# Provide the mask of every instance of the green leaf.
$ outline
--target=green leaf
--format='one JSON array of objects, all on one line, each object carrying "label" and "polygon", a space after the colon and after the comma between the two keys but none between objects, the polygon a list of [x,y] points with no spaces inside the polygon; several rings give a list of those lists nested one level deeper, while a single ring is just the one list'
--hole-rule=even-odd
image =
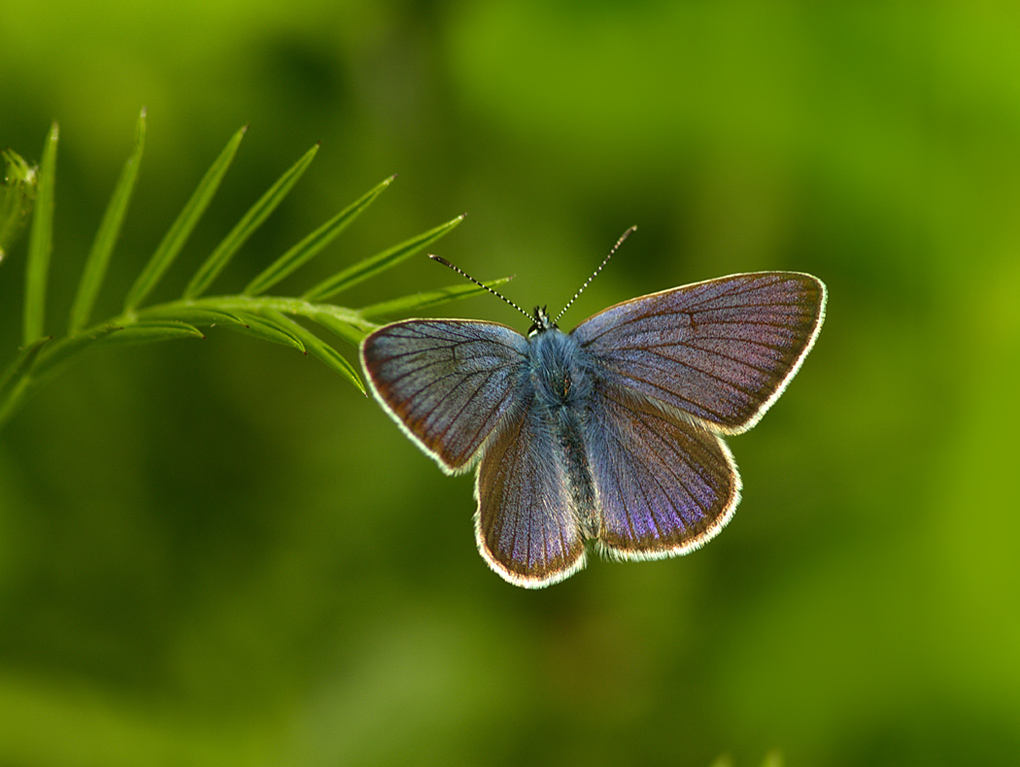
[{"label": "green leaf", "polygon": [[31,226],[26,274],[23,339],[26,346],[30,344],[43,335],[48,270],[52,246],[53,213],[56,158],[59,130],[58,124],[53,122],[45,144],[40,168],[36,204]]},{"label": "green leaf", "polygon": [[354,285],[399,263],[434,242],[454,228],[464,219],[464,214],[454,219],[378,254],[365,259],[332,276],[311,289],[301,297],[310,301],[320,301],[331,297]]},{"label": "green leaf", "polygon": [[0,262],[4,257],[6,252],[12,245],[28,220],[36,196],[37,180],[36,170],[16,153],[9,149],[5,149],[0,154],[3,158],[5,167],[4,177],[0,184]]},{"label": "green leaf", "polygon": [[366,390],[356,369],[338,352],[306,328],[281,314],[272,310],[265,310],[264,315],[287,327],[304,343],[307,353],[317,358],[333,370],[349,380],[353,384],[365,395]]},{"label": "green leaf", "polygon": [[247,295],[260,295],[311,259],[337,237],[359,214],[369,206],[380,193],[395,179],[395,175],[385,180],[333,217],[286,252],[250,282],[243,292]]},{"label": "green leaf", "polygon": [[144,309],[138,313],[138,318],[147,321],[157,319],[166,319],[179,321],[198,326],[204,326],[225,325],[229,326],[244,325],[244,321],[236,314],[218,309],[194,306],[189,306],[180,302],[173,302]]},{"label": "green leaf", "polygon": [[123,326],[101,339],[101,343],[108,345],[133,344],[148,343],[190,337],[205,338],[204,334],[197,328],[187,323],[169,320],[155,320],[139,322]]},{"label": "green leaf", "polygon": [[268,317],[245,312],[236,314],[243,324],[224,326],[237,332],[271,342],[294,348],[301,352],[306,354],[306,348],[301,339],[288,327],[294,323],[281,323]]},{"label": "green leaf", "polygon": [[217,247],[192,278],[184,292],[184,298],[194,298],[205,292],[236,252],[283,200],[311,163],[320,147],[316,144],[272,185],[267,192],[252,206],[238,223]]},{"label": "green leaf", "polygon": [[207,172],[177,218],[171,226],[153,255],[129,291],[124,306],[124,312],[131,312],[147,297],[177,256],[211,201],[234,157],[248,127],[244,125],[231,139]]},{"label": "green leaf", "polygon": [[87,324],[106,273],[131,197],[137,176],[144,147],[146,128],[146,110],[142,109],[137,123],[134,149],[124,166],[104,215],[87,260],[70,315],[69,330],[73,333]]},{"label": "green leaf", "polygon": [[[325,313],[307,315],[310,319],[340,338],[358,348],[361,342],[369,331],[369,327],[360,327]],[[364,325],[371,325],[369,322]]]},{"label": "green leaf", "polygon": [[[483,288],[473,284],[451,286],[434,291],[420,293],[370,305],[359,310],[360,314],[367,319],[407,314],[418,309],[442,304],[447,302],[464,298],[484,292]],[[483,283],[488,287],[492,288],[510,281],[511,277],[505,277]]]}]

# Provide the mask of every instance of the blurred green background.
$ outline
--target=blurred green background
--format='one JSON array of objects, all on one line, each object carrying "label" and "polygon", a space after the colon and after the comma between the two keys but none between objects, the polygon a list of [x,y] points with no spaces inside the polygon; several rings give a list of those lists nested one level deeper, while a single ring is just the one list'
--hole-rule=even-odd
[{"label": "blurred green background", "polygon": [[[471,478],[446,478],[373,403],[319,363],[285,348],[214,330],[204,340],[94,352],[41,393],[0,433],[0,765],[676,764],[705,766],[724,753],[742,767],[779,748],[787,765],[1003,764],[1020,762],[1020,504],[1017,499],[1020,345],[1020,16],[1015,3],[473,2],[187,0],[0,2],[0,6],[0,143],[37,162],[51,119],[61,123],[49,325],[61,331],[81,267],[144,104],[150,122],[139,186],[96,317],[116,313],[121,298],[208,165],[240,124],[252,126],[219,196],[155,299],[170,299],[257,195],[318,139],[324,146],[302,183],[229,268],[216,292],[237,290],[284,249],[391,172],[401,176],[324,257],[280,286],[290,294],[349,263],[467,211],[467,221],[432,248],[481,279],[517,274],[504,292],[523,305],[563,305],[628,225],[641,227],[563,321],[568,328],[605,306],[644,293],[741,270],[792,269],[817,273],[830,287],[829,317],[814,351],[784,397],[752,433],[729,440],[744,475],[745,497],[731,525],[708,547],[681,559],[637,565],[592,561],[584,572],[541,593],[514,589],[488,570],[473,545]],[[452,283],[452,275],[421,256],[342,297],[357,305]],[[0,266],[0,361],[19,346],[25,241]],[[489,296],[438,309],[438,313],[499,320],[524,330],[525,320]]]}]

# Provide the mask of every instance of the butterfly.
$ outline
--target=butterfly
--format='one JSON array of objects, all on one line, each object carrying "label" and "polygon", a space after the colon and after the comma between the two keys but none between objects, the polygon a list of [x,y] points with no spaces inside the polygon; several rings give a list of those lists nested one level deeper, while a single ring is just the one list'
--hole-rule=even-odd
[{"label": "butterfly", "polygon": [[479,552],[495,572],[514,585],[537,589],[561,581],[585,566],[587,540],[606,558],[643,561],[685,554],[713,538],[731,518],[740,499],[741,479],[724,438],[752,428],[789,384],[815,342],[825,316],[826,287],[817,277],[799,272],[758,272],[732,275],[644,295],[609,307],[564,334],[543,308],[536,307],[527,336],[495,322],[454,319],[408,319],[383,326],[364,338],[359,353],[373,395],[408,437],[450,474],[464,473],[477,464],[475,532]]}]

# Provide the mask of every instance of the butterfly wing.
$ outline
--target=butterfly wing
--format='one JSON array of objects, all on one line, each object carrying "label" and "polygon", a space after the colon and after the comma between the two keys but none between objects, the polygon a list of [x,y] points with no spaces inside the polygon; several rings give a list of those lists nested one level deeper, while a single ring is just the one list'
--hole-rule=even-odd
[{"label": "butterfly wing", "polygon": [[685,553],[712,538],[731,517],[739,500],[740,480],[733,458],[719,436],[639,396],[610,385],[598,387],[586,434],[589,465],[602,519],[598,539],[602,551],[612,557],[627,559],[653,559]]},{"label": "butterfly wing", "polygon": [[527,340],[511,328],[496,323],[452,320],[408,320],[385,326],[366,337],[361,346],[362,363],[373,393],[384,408],[410,437],[448,473],[467,470],[477,458],[485,441],[513,407],[517,383],[526,360]]},{"label": "butterfly wing", "polygon": [[558,459],[551,431],[530,406],[533,392],[528,381],[522,385],[522,405],[487,446],[476,478],[476,537],[480,552],[494,570],[512,584],[532,588],[543,587],[564,579],[583,567],[585,562],[584,538],[570,504],[564,468]]},{"label": "butterfly wing", "polygon": [[823,282],[810,275],[792,272],[761,272],[735,275],[663,291],[621,303],[591,317],[572,332],[583,348],[592,354],[609,384],[629,389],[689,415],[717,433],[739,433],[752,427],[785,389],[815,341],[824,317],[826,290]]}]

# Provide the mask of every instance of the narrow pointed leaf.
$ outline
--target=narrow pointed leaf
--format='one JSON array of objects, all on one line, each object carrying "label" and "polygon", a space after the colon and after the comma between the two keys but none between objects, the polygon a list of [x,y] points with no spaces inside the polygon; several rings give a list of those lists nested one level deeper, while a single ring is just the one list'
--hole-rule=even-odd
[{"label": "narrow pointed leaf", "polygon": [[179,215],[170,228],[128,293],[124,306],[125,312],[133,311],[150,293],[177,256],[211,201],[234,157],[248,126],[244,125],[231,139],[205,175]]},{"label": "narrow pointed leaf", "polygon": [[36,193],[38,179],[36,169],[32,167],[21,157],[10,149],[6,149],[1,152],[5,166],[4,177],[0,182],[0,262],[4,257],[6,252],[13,244],[29,219]]},{"label": "narrow pointed leaf", "polygon": [[242,321],[243,325],[224,325],[230,329],[243,334],[296,349],[302,353],[306,353],[306,349],[301,339],[294,333],[288,324],[282,324],[268,317],[247,313],[238,313],[238,317]]},{"label": "narrow pointed leaf", "polygon": [[160,319],[168,319],[175,320],[198,326],[228,325],[233,326],[246,324],[238,315],[223,310],[183,305],[178,303],[167,305],[162,305],[143,310],[139,313],[139,317],[146,321]]},{"label": "narrow pointed leaf", "polygon": [[168,320],[153,320],[127,325],[105,336],[100,342],[106,345],[138,344],[193,337],[205,338],[204,334],[197,328],[187,323]]},{"label": "narrow pointed leaf", "polygon": [[203,264],[189,283],[184,293],[184,298],[194,298],[205,292],[236,252],[283,200],[311,163],[320,147],[317,143],[304,156],[279,178],[267,192],[248,211]]},{"label": "narrow pointed leaf", "polygon": [[289,275],[316,255],[334,239],[364,210],[370,205],[379,194],[388,187],[396,176],[391,176],[337,214],[290,249],[252,280],[244,290],[245,295],[259,295]]},{"label": "narrow pointed leaf", "polygon": [[22,348],[18,354],[0,375],[0,402],[3,402],[10,387],[30,370],[41,350],[46,344],[52,341],[52,337],[42,337]]},{"label": "narrow pointed leaf", "polygon": [[37,197],[31,226],[26,273],[23,338],[26,346],[43,335],[48,270],[52,246],[52,236],[56,156],[59,133],[59,126],[54,122],[45,143],[39,174]]},{"label": "narrow pointed leaf", "polygon": [[[314,322],[357,348],[363,339],[370,331],[368,327],[360,328],[348,322],[323,313],[307,316]],[[375,327],[370,323],[365,323],[366,326]]]},{"label": "narrow pointed leaf", "polygon": [[142,109],[137,123],[134,150],[125,164],[106,210],[87,260],[70,315],[69,330],[73,333],[87,324],[103,281],[131,199],[144,147],[146,128],[146,110]]},{"label": "narrow pointed leaf", "polygon": [[391,248],[361,261],[327,279],[304,294],[303,298],[310,301],[321,301],[336,295],[346,289],[395,265],[408,258],[437,240],[455,227],[465,218],[461,215],[454,219]]},{"label": "narrow pointed leaf", "polygon": [[306,328],[281,314],[272,310],[265,310],[265,316],[287,326],[304,344],[308,354],[317,358],[333,370],[349,380],[353,384],[365,395],[366,390],[356,370],[349,361],[338,352]]},{"label": "narrow pointed leaf", "polygon": [[[368,319],[399,315],[404,315],[422,308],[434,306],[475,295],[484,292],[483,288],[473,284],[451,286],[438,290],[411,295],[367,306],[359,310],[360,314]],[[490,288],[509,282],[511,278],[507,277],[483,283]]]}]

